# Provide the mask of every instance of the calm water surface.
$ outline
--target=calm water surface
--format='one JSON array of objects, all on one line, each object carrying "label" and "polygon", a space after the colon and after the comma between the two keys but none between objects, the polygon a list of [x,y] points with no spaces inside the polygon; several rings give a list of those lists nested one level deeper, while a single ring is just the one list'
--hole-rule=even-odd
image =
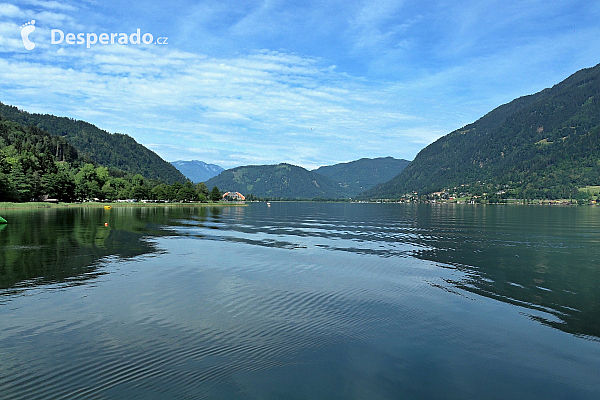
[{"label": "calm water surface", "polygon": [[275,203],[221,208],[172,207],[92,209],[5,210],[1,213],[10,223],[0,228],[0,398],[5,399],[594,399],[600,398],[600,207],[338,204]]}]

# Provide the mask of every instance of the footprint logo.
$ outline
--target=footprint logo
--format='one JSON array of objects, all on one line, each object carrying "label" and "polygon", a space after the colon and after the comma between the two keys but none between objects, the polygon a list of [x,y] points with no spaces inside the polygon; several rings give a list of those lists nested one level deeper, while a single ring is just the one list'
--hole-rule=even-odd
[{"label": "footprint logo", "polygon": [[31,50],[35,48],[35,44],[29,40],[28,35],[35,30],[35,20],[31,20],[31,21],[26,23],[21,26],[21,36],[26,50]]}]

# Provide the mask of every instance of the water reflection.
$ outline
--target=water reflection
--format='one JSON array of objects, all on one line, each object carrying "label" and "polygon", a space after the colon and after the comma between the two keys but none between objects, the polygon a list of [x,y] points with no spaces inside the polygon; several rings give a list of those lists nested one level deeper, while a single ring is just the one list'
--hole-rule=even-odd
[{"label": "water reflection", "polygon": [[433,262],[445,269],[450,268],[461,273],[444,281],[440,288],[462,290],[531,309],[533,318],[552,327],[577,335],[600,337],[600,267],[600,209],[592,207],[463,206],[459,205],[388,205],[276,203],[271,207],[258,203],[245,207],[158,207],[98,209],[84,208],[14,211],[2,212],[11,223],[0,227],[0,293],[13,293],[42,285],[57,283],[68,285],[81,284],[104,273],[101,261],[109,256],[125,259],[159,252],[154,243],[144,238],[159,236],[184,236],[265,247],[313,252],[323,250],[390,259],[416,258]]},{"label": "water reflection", "polygon": [[597,266],[600,259],[600,209],[592,207],[556,207],[441,205],[385,205],[276,203],[271,207],[256,205],[243,209],[227,209],[223,214],[180,222],[175,234],[214,240],[221,240],[260,246],[293,249],[317,248],[385,258],[417,258],[434,262],[442,268],[451,268],[461,273],[458,279],[445,278],[444,290],[460,289],[498,300],[551,314],[550,318],[532,313],[531,318],[553,327],[576,335],[600,337],[599,303],[600,293],[600,270]]},{"label": "water reflection", "polygon": [[552,319],[539,315],[530,315],[533,319],[563,331],[578,335],[600,337],[600,321],[597,317],[600,313],[600,270],[597,262],[600,258],[599,238],[600,210],[595,208],[566,208],[489,206],[472,208],[446,207],[437,209],[437,214],[421,225],[435,233],[422,239],[429,246],[414,252],[416,257],[452,266],[465,274],[460,280],[447,279],[447,283],[461,289],[498,300],[552,314]]},{"label": "water reflection", "polygon": [[[0,294],[13,294],[32,288],[50,284],[77,285],[96,278],[104,273],[100,267],[103,259],[110,256],[117,259],[128,259],[158,252],[154,244],[143,239],[152,236],[160,236],[168,234],[160,227],[171,224],[180,219],[188,219],[192,216],[206,217],[210,212],[201,207],[114,207],[110,210],[80,207],[82,208],[65,208],[22,210],[3,210],[3,216],[10,221],[8,225],[0,225]],[[216,216],[217,211],[213,209],[211,213]]]},{"label": "water reflection", "polygon": [[571,335],[598,338],[595,309],[598,299],[598,212],[592,208],[559,208],[275,203],[270,207],[258,203],[241,208],[206,208],[166,207],[50,210],[14,212],[0,236],[3,288],[0,297],[0,389],[2,399],[41,398],[315,398],[440,398],[452,393],[455,398],[598,398],[597,374],[600,358],[598,343]]}]

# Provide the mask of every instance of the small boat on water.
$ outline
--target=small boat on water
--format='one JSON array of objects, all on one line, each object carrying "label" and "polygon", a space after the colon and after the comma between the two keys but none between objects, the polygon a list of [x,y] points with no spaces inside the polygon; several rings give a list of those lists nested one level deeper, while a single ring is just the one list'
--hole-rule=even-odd
[{"label": "small boat on water", "polygon": [[267,206],[270,207],[271,205],[271,203],[270,202],[266,202]]},{"label": "small boat on water", "polygon": [[0,224],[7,224],[7,220],[6,220],[0,216]]},{"label": "small boat on water", "polygon": [[104,209],[108,210],[112,208],[111,207],[110,205],[106,205],[105,204]]}]

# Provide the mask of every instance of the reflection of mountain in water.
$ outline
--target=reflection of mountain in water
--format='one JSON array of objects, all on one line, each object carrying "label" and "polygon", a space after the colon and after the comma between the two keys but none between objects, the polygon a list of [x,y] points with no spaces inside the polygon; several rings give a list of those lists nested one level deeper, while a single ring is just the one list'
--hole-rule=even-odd
[{"label": "reflection of mountain in water", "polygon": [[75,208],[31,210],[7,210],[2,213],[10,222],[0,233],[0,293],[11,293],[42,285],[60,283],[70,285],[78,285],[103,274],[100,261],[109,256],[127,259],[156,252],[155,246],[150,242],[142,239],[148,236],[164,235],[160,225],[171,225],[173,220],[188,218],[192,215],[202,215],[208,212],[204,207],[115,207],[110,210],[99,208]]},{"label": "reflection of mountain in water", "polygon": [[226,213],[216,226],[210,217],[208,221],[186,221],[177,230],[178,234],[195,236],[210,240],[222,240],[269,247],[299,249],[315,247],[332,251],[340,251],[369,256],[399,259],[413,257],[438,263],[440,267],[459,270],[461,278],[445,281],[451,286],[487,297],[531,309],[531,318],[547,325],[575,335],[600,337],[599,303],[600,293],[600,270],[597,266],[600,255],[598,228],[600,224],[600,209],[592,207],[486,206],[456,205],[386,205],[277,203],[275,207],[257,206],[247,210],[242,224]]},{"label": "reflection of mountain in water", "polygon": [[458,270],[464,274],[462,279],[446,281],[451,285],[476,294],[551,314],[556,318],[549,319],[536,314],[530,317],[547,325],[575,335],[600,337],[599,303],[600,271],[597,266],[600,255],[598,236],[593,230],[594,223],[599,224],[599,215],[589,215],[597,210],[587,208],[510,207],[502,206],[480,207],[469,210],[465,208],[445,206],[441,209],[420,208],[418,226],[423,233],[419,240],[424,246],[413,254],[418,258],[433,261]]},{"label": "reflection of mountain in water", "polygon": [[83,284],[103,273],[102,259],[106,257],[131,258],[159,251],[144,237],[165,235],[192,236],[204,240],[226,241],[266,247],[285,248],[294,251],[341,251],[378,258],[398,259],[400,269],[404,258],[414,257],[438,263],[440,267],[458,269],[460,277],[445,280],[451,287],[531,309],[531,318],[552,327],[577,335],[600,338],[599,302],[600,294],[599,243],[600,209],[593,207],[547,207],[505,206],[325,204],[278,203],[271,207],[261,204],[240,208],[166,207],[95,209],[78,208],[2,212],[10,222],[0,233],[0,295],[52,283],[71,285]]}]

